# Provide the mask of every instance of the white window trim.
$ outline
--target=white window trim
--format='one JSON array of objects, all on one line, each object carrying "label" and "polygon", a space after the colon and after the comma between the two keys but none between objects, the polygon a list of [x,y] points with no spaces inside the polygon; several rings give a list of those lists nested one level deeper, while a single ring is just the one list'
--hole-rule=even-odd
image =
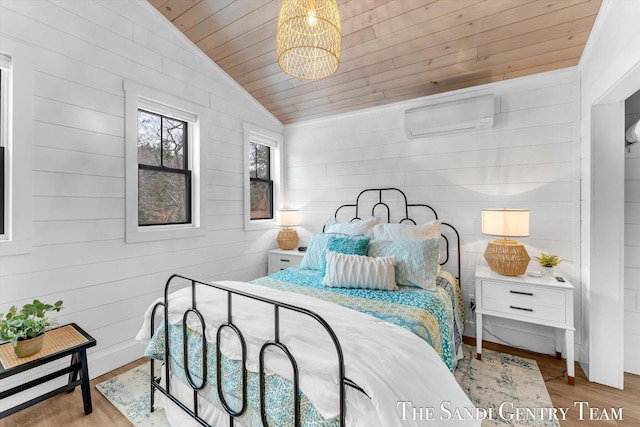
[{"label": "white window trim", "polygon": [[4,232],[0,232],[0,240],[7,241],[11,240],[11,217],[11,202],[12,198],[11,173],[12,169],[11,154],[11,112],[12,87],[11,83],[12,71],[12,60],[10,56],[0,52],[0,147],[5,147],[5,155],[3,169],[5,182],[2,195],[3,199],[3,211]]},{"label": "white window trim", "polygon": [[2,51],[2,67],[7,71],[6,82],[7,96],[3,96],[3,112],[5,113],[3,126],[2,145],[6,148],[5,155],[5,212],[7,216],[5,226],[5,234],[0,237],[0,256],[7,256],[29,254],[32,249],[32,178],[33,168],[32,163],[33,123],[32,100],[33,92],[33,64],[23,53],[26,49],[20,44],[8,39],[3,41],[3,48],[13,51]]},{"label": "white window trim", "polygon": [[[276,213],[283,200],[283,135],[246,122],[243,123],[244,151],[244,227],[245,231],[263,230],[268,229],[277,228],[276,217]],[[274,216],[272,219],[251,220],[250,191],[250,175],[249,152],[250,142],[256,142],[271,147],[271,157],[270,161],[271,169],[271,178],[273,182],[273,199],[272,203]]]},{"label": "white window trim", "polygon": [[[125,92],[125,176],[126,198],[126,243],[145,242],[181,238],[197,237],[206,235],[206,200],[205,196],[206,178],[206,159],[205,144],[201,142],[200,133],[200,119],[203,115],[200,107],[190,102],[152,88],[137,84],[130,81],[124,81],[123,88]],[[137,151],[138,129],[138,108],[141,108],[189,122],[189,157],[192,180],[192,221],[188,224],[180,224],[145,226],[138,226],[138,155]]]}]

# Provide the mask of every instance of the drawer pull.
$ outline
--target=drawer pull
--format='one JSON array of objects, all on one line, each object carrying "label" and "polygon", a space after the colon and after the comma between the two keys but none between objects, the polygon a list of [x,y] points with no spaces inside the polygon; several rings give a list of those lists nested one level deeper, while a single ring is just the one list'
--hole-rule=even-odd
[{"label": "drawer pull", "polygon": [[533,293],[529,292],[525,292],[510,290],[510,293],[515,294],[522,295],[533,296]]},{"label": "drawer pull", "polygon": [[281,262],[290,262],[290,260],[288,259],[280,259]]},{"label": "drawer pull", "polygon": [[512,309],[525,311],[532,312],[533,312],[533,309],[529,308],[524,308],[510,305],[511,310]]}]

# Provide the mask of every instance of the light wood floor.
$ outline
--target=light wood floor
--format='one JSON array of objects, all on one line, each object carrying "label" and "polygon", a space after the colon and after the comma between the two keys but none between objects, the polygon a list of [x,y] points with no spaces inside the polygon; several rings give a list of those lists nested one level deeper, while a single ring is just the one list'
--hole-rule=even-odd
[{"label": "light wood floor", "polygon": [[[595,383],[589,382],[579,364],[575,364],[576,372],[574,386],[567,384],[566,367],[566,361],[557,359],[553,356],[541,354],[488,342],[484,342],[482,347],[536,360],[555,408],[570,408],[567,414],[567,419],[560,422],[561,427],[619,426],[632,427],[640,427],[640,376],[625,373],[624,380],[624,391]],[[574,407],[575,402],[587,402],[590,408],[598,408],[598,418],[602,416],[602,411],[605,407],[610,415],[612,407],[617,411],[623,407],[623,421],[612,420],[588,421],[589,415],[589,409],[585,409],[583,421],[578,419],[580,414],[578,405]],[[465,337],[465,343],[475,345],[475,339]]]},{"label": "light wood floor", "polygon": [[94,387],[99,383],[132,369],[141,364],[145,363],[147,359],[140,359],[99,377],[91,381],[91,392],[93,412],[85,417],[82,402],[82,395],[79,386],[71,393],[64,393],[28,408],[1,420],[0,427],[85,427],[94,426],[117,427],[129,427],[133,425]]},{"label": "light wood floor", "polygon": [[[575,386],[568,385],[564,371],[566,367],[564,360],[559,360],[554,357],[491,343],[485,343],[485,348],[535,359],[539,366],[552,400],[553,406],[557,408],[569,408],[566,421],[561,421],[561,427],[617,426],[634,427],[640,426],[640,376],[625,374],[625,391],[589,382],[578,364],[576,364]],[[91,381],[92,391],[93,413],[88,416],[83,416],[82,400],[79,388],[69,394],[60,395],[4,419],[0,421],[0,427],[65,427],[94,426],[123,427],[131,425],[126,418],[105,399],[100,392],[95,389],[96,384],[142,364],[146,360],[140,359]],[[574,402],[588,402],[589,406],[598,409],[598,416],[602,416],[602,410],[606,408],[610,415],[612,406],[617,412],[622,407],[623,413],[623,421],[597,421],[577,420],[580,413]],[[464,340],[470,344],[475,344],[473,339]],[[584,418],[588,417],[587,411]]]}]

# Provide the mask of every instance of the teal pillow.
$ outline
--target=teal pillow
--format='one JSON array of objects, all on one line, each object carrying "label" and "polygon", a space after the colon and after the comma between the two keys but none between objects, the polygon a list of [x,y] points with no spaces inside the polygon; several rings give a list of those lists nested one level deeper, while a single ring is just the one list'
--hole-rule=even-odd
[{"label": "teal pillow", "polygon": [[401,285],[417,287],[429,290],[435,290],[439,256],[440,252],[440,238],[432,238],[423,240],[372,240],[369,245],[368,256],[377,257],[395,256],[396,260],[396,282]]},{"label": "teal pillow", "polygon": [[[326,250],[329,249],[337,252],[349,254],[366,255],[368,250],[369,238],[362,235],[350,235],[339,233],[321,233],[312,235],[306,252],[300,265],[300,268],[305,269],[324,271],[326,263]],[[331,244],[331,249],[328,246],[331,239],[344,239],[342,240],[337,240]]]},{"label": "teal pillow", "polygon": [[359,235],[354,236],[333,236],[329,238],[325,249],[335,252],[352,255],[361,255],[366,256],[367,254],[370,241],[370,237]]},{"label": "teal pillow", "polygon": [[312,235],[307,249],[299,268],[305,269],[322,271],[324,262],[325,254],[327,248],[327,244],[330,238],[338,236],[347,236],[346,234],[336,233],[324,233]]},{"label": "teal pillow", "polygon": [[361,235],[346,235],[342,236],[333,236],[328,239],[326,249],[323,254],[322,272],[326,271],[326,250],[349,255],[360,255],[365,256],[367,255],[370,241],[369,237]]}]

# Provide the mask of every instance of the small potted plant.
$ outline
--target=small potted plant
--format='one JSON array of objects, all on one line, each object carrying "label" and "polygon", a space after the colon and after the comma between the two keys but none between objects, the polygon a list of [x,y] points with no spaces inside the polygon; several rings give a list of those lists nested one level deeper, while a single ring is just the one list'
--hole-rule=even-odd
[{"label": "small potted plant", "polygon": [[556,255],[547,254],[542,252],[539,257],[534,257],[538,262],[542,268],[542,274],[545,276],[553,276],[553,268],[561,263],[561,259]]},{"label": "small potted plant", "polygon": [[9,341],[14,348],[15,353],[19,357],[27,357],[37,353],[41,350],[44,343],[44,335],[46,330],[57,324],[55,320],[47,318],[45,314],[52,311],[59,312],[62,308],[63,301],[57,301],[54,305],[42,303],[38,300],[34,300],[33,303],[25,304],[19,311],[16,306],[12,306],[6,314],[0,313],[0,340]]}]

